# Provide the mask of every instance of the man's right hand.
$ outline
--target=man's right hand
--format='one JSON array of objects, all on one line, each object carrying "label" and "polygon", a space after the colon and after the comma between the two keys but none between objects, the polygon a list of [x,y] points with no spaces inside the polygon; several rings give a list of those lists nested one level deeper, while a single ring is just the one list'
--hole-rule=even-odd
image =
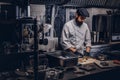
[{"label": "man's right hand", "polygon": [[76,48],[70,47],[69,50],[73,52],[73,53],[77,51]]},{"label": "man's right hand", "polygon": [[71,50],[73,54],[74,53],[76,55],[78,55],[82,57],[84,56],[79,52],[78,52],[76,48],[71,47],[70,49],[69,47],[70,52]]}]

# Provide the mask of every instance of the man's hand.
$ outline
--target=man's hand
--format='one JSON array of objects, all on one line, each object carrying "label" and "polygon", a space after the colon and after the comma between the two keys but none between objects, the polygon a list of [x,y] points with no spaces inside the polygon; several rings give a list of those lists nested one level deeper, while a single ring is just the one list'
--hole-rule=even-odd
[{"label": "man's hand", "polygon": [[84,51],[84,56],[90,56],[90,53],[91,47],[87,46],[86,49],[86,51]]},{"label": "man's hand", "polygon": [[76,48],[70,47],[69,50],[73,52],[73,53],[76,52]]},{"label": "man's hand", "polygon": [[84,55],[85,56],[90,56],[90,52],[86,52],[85,50]]},{"label": "man's hand", "polygon": [[86,48],[86,52],[90,52],[91,48],[92,47],[87,46]]}]

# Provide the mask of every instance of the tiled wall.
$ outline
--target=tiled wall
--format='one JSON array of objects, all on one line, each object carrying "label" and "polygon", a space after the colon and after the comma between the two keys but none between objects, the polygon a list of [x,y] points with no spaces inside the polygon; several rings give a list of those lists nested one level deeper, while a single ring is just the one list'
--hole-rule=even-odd
[{"label": "tiled wall", "polygon": [[42,19],[43,20],[45,16],[45,5],[39,5],[31,4],[30,7],[30,13],[33,18],[36,18],[37,16],[38,20],[40,20]]}]

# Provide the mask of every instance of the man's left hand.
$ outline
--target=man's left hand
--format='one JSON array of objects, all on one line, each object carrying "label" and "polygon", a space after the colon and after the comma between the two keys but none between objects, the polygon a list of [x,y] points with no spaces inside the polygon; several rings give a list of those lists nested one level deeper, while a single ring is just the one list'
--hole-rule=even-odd
[{"label": "man's left hand", "polygon": [[86,52],[85,50],[84,55],[85,56],[90,56],[90,52]]}]

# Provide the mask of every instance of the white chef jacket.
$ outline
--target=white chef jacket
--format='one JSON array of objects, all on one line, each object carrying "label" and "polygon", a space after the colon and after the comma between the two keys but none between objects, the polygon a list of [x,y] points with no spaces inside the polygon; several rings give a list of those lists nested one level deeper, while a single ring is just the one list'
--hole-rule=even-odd
[{"label": "white chef jacket", "polygon": [[87,24],[84,22],[83,23],[81,26],[77,26],[76,21],[75,23],[75,19],[72,20],[66,23],[65,24],[62,31],[61,40],[61,44],[64,50],[68,49],[68,48],[72,47],[76,48],[78,52],[83,53],[84,47],[87,46],[91,47],[91,38],[90,31]]}]

